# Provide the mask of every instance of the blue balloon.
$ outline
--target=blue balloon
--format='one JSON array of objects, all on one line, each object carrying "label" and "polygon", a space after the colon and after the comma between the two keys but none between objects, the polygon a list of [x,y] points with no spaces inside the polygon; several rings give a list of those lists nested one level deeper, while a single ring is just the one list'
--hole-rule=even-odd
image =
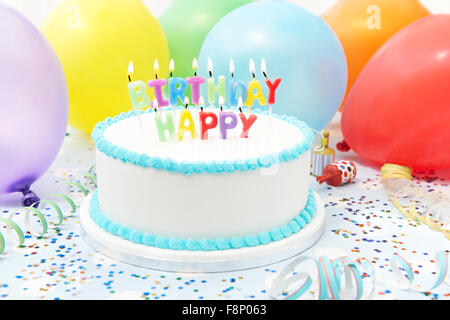
[{"label": "blue balloon", "polygon": [[[231,12],[219,21],[209,33],[202,46],[199,58],[199,73],[208,78],[207,63],[209,57],[213,62],[213,76],[225,75],[227,79],[227,91],[229,90],[231,77],[229,66],[231,58],[235,64],[235,78],[249,82],[252,78],[249,68],[249,59],[254,59],[256,66],[256,75],[262,86],[267,100],[268,90],[260,69],[261,58],[266,60],[268,78],[273,82],[275,78],[283,78],[276,94],[276,102],[272,109],[274,113],[294,116],[318,130],[322,130],[332,119],[342,102],[346,91],[348,77],[346,57],[343,48],[336,35],[323,19],[294,4],[280,1],[261,1],[245,5]],[[268,108],[268,106],[260,106],[256,100],[254,107]]]}]

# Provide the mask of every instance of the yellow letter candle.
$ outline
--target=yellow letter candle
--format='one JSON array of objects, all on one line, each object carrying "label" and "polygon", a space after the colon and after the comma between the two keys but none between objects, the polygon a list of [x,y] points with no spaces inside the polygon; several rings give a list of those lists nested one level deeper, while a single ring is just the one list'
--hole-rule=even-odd
[{"label": "yellow letter candle", "polygon": [[253,60],[250,60],[249,68],[253,76],[253,80],[249,82],[249,84],[247,92],[247,98],[245,104],[245,105],[249,107],[249,111],[251,114],[251,108],[253,105],[255,100],[258,100],[260,105],[263,106],[267,104],[266,100],[265,98],[259,81],[255,79],[255,65]]},{"label": "yellow letter candle", "polygon": [[190,132],[192,139],[198,138],[198,135],[195,126],[194,120],[191,113],[187,108],[187,107],[189,103],[189,99],[185,96],[186,107],[185,109],[181,111],[178,130],[177,135],[178,140],[183,140],[186,133],[186,132]]}]

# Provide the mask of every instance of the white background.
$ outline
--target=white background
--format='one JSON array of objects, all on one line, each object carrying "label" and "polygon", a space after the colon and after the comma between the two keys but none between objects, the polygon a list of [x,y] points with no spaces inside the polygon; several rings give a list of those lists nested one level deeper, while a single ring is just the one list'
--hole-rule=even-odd
[{"label": "white background", "polygon": [[[45,18],[60,0],[0,0],[0,2],[3,2],[17,9],[39,27]],[[334,4],[338,0],[287,0],[287,1],[298,4],[314,13],[319,15]],[[450,13],[450,0],[420,0],[433,13]],[[174,0],[143,0],[155,16],[159,16],[171,3]]]}]

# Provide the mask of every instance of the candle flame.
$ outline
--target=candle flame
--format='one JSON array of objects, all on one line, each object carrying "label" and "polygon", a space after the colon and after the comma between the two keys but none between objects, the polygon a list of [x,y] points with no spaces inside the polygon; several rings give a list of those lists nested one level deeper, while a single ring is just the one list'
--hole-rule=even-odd
[{"label": "candle flame", "polygon": [[219,105],[222,106],[224,105],[224,100],[223,96],[220,96],[219,99]]},{"label": "candle flame", "polygon": [[203,96],[200,96],[199,100],[199,104],[200,106],[204,106],[205,102]]},{"label": "candle flame", "polygon": [[155,59],[154,66],[154,70],[155,74],[157,74],[159,70],[159,64],[157,59]]},{"label": "candle flame", "polygon": [[134,70],[134,66],[132,61],[130,61],[128,67],[128,76],[131,76],[129,77],[133,76]]},{"label": "candle flame", "polygon": [[174,61],[175,60],[171,59],[169,65],[169,72],[172,72],[170,73],[174,72],[175,64],[174,66]]},{"label": "candle flame", "polygon": [[230,73],[233,74],[234,74],[235,71],[235,67],[233,59],[230,59]]},{"label": "candle flame", "polygon": [[208,71],[211,75],[213,71],[213,63],[211,58],[209,58],[207,64]]},{"label": "candle flame", "polygon": [[265,74],[267,73],[267,69],[265,59],[263,58],[261,62],[261,71],[264,75]]},{"label": "candle flame", "polygon": [[238,107],[240,110],[243,106],[243,102],[242,97],[239,97],[238,102]]},{"label": "candle flame", "polygon": [[252,58],[249,63],[249,65],[250,73],[254,74],[256,69],[255,66],[254,60]]},{"label": "candle flame", "polygon": [[186,96],[184,100],[185,107],[186,106],[190,105],[189,104],[189,98]]},{"label": "candle flame", "polygon": [[198,62],[196,58],[194,58],[192,66],[193,71],[196,72],[198,69]]},{"label": "candle flame", "polygon": [[153,104],[153,108],[157,109],[159,106],[157,99],[154,99]]}]

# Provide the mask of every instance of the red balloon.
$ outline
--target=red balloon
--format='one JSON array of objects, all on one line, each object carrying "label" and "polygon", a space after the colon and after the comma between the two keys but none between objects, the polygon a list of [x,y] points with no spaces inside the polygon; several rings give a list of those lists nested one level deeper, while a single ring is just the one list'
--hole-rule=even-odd
[{"label": "red balloon", "polygon": [[391,163],[407,166],[417,170],[444,169],[450,167],[450,14],[425,17],[399,31],[382,46],[366,65],[353,87],[345,104],[342,115],[342,130],[346,141],[355,152],[362,157],[378,164]]}]

